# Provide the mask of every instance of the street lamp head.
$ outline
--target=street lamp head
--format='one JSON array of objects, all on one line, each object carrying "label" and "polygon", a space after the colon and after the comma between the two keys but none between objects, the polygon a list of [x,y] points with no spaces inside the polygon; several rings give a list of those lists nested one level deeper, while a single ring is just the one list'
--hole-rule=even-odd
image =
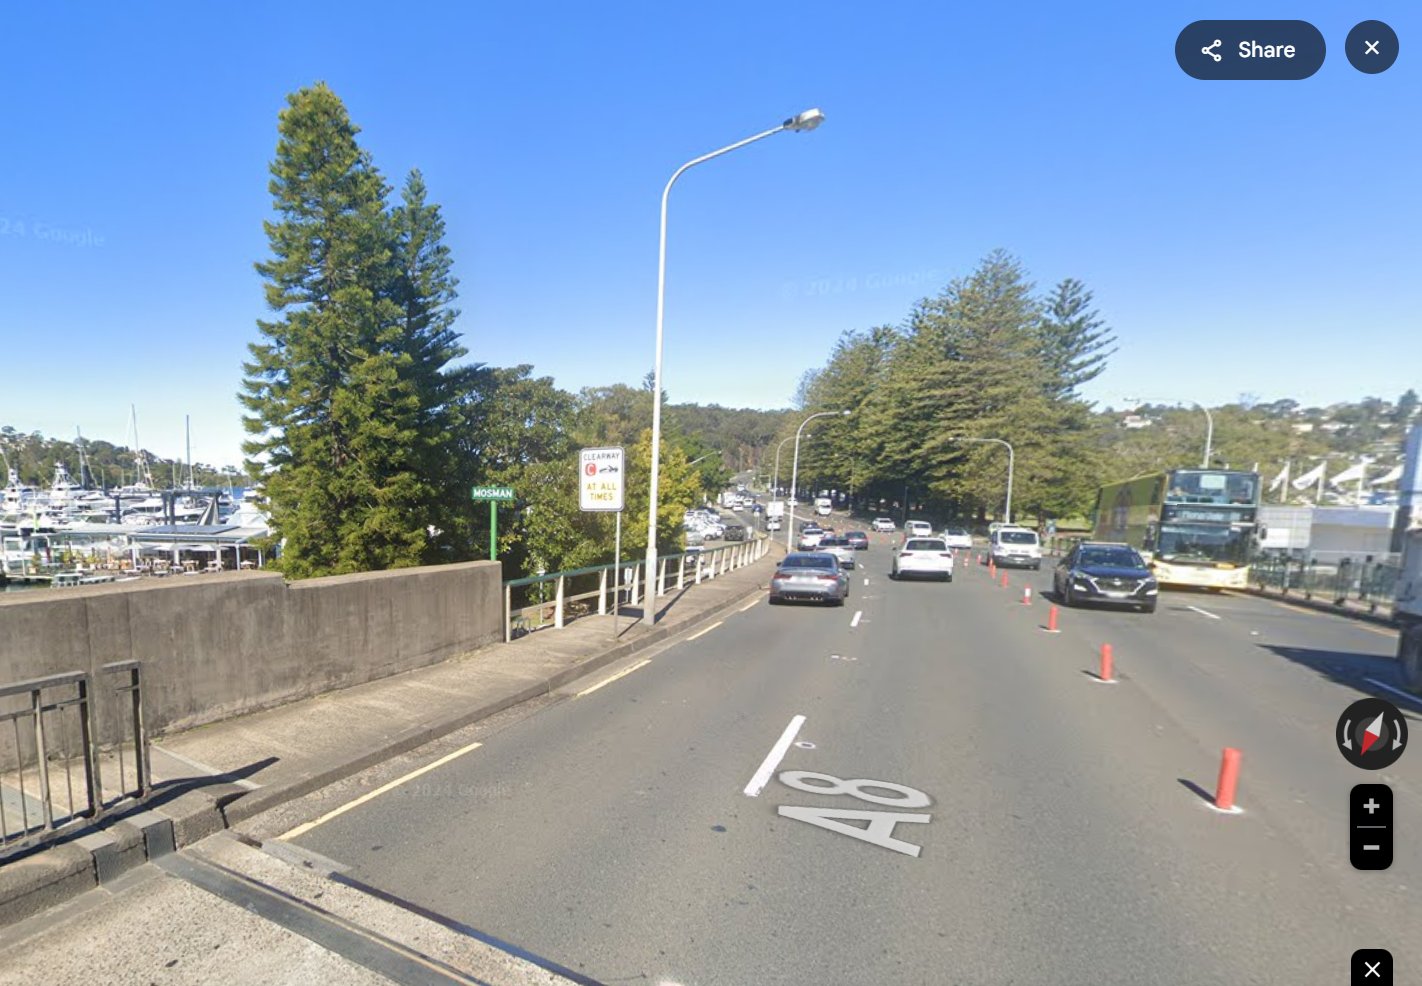
[{"label": "street lamp head", "polygon": [[842,411],[842,416],[847,417],[852,415],[852,409],[846,409]]},{"label": "street lamp head", "polygon": [[782,125],[785,129],[798,132],[808,132],[813,130],[824,121],[824,113],[817,108],[812,108],[786,120]]}]

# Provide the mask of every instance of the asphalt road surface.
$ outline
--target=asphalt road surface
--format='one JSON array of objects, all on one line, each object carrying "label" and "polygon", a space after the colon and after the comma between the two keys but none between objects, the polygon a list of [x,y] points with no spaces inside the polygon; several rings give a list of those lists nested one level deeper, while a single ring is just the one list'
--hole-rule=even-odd
[{"label": "asphalt road surface", "polygon": [[[610,984],[830,984],[1343,983],[1355,948],[1391,949],[1403,983],[1422,980],[1422,912],[1415,888],[1422,870],[1422,750],[1377,773],[1348,766],[1334,746],[1334,724],[1347,703],[1372,692],[1415,708],[1369,681],[1395,684],[1391,632],[1246,596],[1167,593],[1157,614],[1062,609],[1059,634],[1044,633],[1049,572],[1012,574],[1005,590],[976,565],[962,564],[953,584],[890,582],[888,537],[875,535],[844,609],[756,604],[651,659],[605,670],[437,769],[293,838],[297,844],[353,867],[350,875]],[[1391,870],[1361,873],[1348,864],[1348,791],[1364,781],[1392,784],[1399,832]],[[1238,814],[1222,814],[1209,805],[1223,746],[1243,751]],[[1104,685],[1091,676],[1100,643],[1113,644],[1118,682]]]}]

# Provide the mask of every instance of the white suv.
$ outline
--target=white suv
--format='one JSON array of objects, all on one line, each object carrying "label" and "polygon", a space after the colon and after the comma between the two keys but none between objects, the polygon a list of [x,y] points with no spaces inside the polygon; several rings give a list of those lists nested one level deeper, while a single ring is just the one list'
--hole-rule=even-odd
[{"label": "white suv", "polygon": [[905,533],[907,537],[933,537],[933,532],[932,525],[924,521],[909,521],[905,527]]},{"label": "white suv", "polygon": [[873,519],[871,526],[873,531],[883,533],[888,533],[896,530],[896,525],[892,519],[884,517]]}]

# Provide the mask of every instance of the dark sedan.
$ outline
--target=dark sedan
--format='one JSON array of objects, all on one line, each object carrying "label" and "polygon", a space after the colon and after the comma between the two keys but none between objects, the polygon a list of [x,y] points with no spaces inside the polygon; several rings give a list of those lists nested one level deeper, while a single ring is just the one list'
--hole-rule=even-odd
[{"label": "dark sedan", "polygon": [[773,604],[794,599],[812,599],[842,606],[848,593],[849,579],[841,570],[839,561],[833,554],[814,552],[791,552],[782,559],[770,582],[769,602]]},{"label": "dark sedan", "polygon": [[1088,541],[1079,543],[1055,566],[1053,585],[1059,599],[1068,607],[1083,603],[1096,603],[1130,607],[1149,613],[1157,610],[1158,584],[1142,557],[1130,545]]},{"label": "dark sedan", "polygon": [[844,536],[849,545],[856,550],[868,550],[869,546],[869,540],[866,532],[860,531],[849,531]]}]

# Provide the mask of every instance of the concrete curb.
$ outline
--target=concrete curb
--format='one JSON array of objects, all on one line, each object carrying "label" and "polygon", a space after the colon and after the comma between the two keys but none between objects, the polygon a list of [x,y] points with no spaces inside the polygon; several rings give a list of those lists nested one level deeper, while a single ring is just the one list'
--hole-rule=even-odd
[{"label": "concrete curb", "polygon": [[1399,626],[1389,615],[1368,612],[1344,605],[1339,605],[1329,600],[1318,598],[1307,598],[1301,595],[1288,594],[1256,587],[1247,587],[1243,592],[1253,596],[1291,604],[1318,611],[1346,617],[1395,629]]},{"label": "concrete curb", "polygon": [[271,809],[290,802],[510,708],[548,694],[592,672],[693,629],[738,606],[765,588],[758,584],[676,625],[661,625],[635,639],[608,648],[531,685],[454,716],[409,727],[381,745],[284,786],[251,790],[226,782],[183,792],[162,806],[136,805],[133,810],[105,818],[96,826],[78,829],[69,840],[0,866],[0,928],[30,917],[105,883],[140,864],[186,846]]}]

